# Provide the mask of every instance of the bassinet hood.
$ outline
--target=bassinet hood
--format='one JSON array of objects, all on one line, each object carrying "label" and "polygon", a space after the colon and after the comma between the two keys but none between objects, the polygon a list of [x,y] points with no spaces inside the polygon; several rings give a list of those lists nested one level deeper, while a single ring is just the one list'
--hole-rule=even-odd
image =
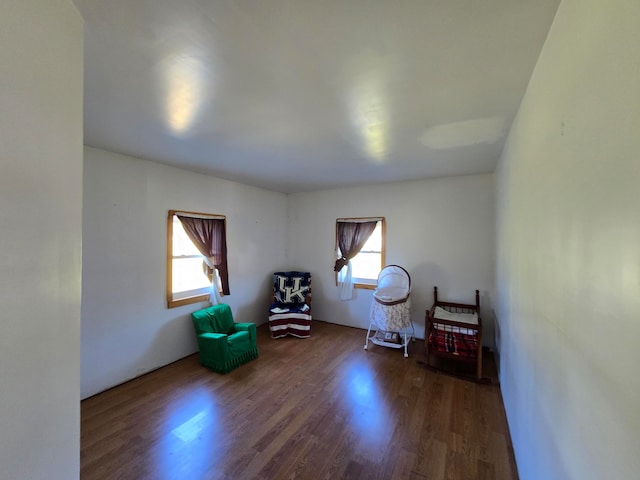
[{"label": "bassinet hood", "polygon": [[404,268],[396,265],[390,265],[383,268],[378,276],[377,289],[379,289],[391,287],[403,289],[405,290],[405,295],[410,292],[411,281],[410,276]]}]

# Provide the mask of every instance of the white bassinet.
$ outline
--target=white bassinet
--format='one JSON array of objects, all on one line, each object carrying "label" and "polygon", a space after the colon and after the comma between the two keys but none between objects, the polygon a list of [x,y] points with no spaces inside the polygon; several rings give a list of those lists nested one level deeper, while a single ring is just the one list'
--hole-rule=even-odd
[{"label": "white bassinet", "polygon": [[[370,312],[370,323],[364,348],[366,351],[370,342],[379,345],[394,348],[404,348],[404,358],[408,357],[407,348],[409,340],[415,341],[415,332],[411,318],[411,302],[410,298],[411,280],[409,273],[402,267],[395,265],[388,265],[382,269],[378,277],[377,287],[374,292]],[[371,329],[375,330],[373,334]]]}]

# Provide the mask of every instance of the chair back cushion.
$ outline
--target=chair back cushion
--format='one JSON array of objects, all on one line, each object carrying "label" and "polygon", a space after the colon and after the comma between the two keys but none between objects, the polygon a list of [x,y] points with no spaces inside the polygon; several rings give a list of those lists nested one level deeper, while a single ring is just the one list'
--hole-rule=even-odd
[{"label": "chair back cushion", "polygon": [[234,332],[234,322],[231,309],[228,304],[219,304],[191,313],[197,336],[203,333],[219,333],[228,335]]},{"label": "chair back cushion", "polygon": [[310,289],[311,275],[309,272],[287,271],[289,272],[274,272],[274,292],[276,301],[280,303],[289,304],[300,304],[305,303]]}]

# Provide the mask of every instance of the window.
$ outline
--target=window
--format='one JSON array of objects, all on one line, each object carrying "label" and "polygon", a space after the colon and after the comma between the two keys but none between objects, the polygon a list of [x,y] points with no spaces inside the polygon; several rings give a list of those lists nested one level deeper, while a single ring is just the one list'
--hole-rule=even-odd
[{"label": "window", "polygon": [[[218,272],[226,271],[226,252],[225,217],[220,215],[203,214],[202,213],[173,211],[169,211],[167,226],[167,305],[171,308],[210,299],[212,280],[212,275],[216,274],[216,284],[221,293],[223,290],[223,283]],[[190,219],[203,219],[216,220],[222,224],[222,237],[224,248],[203,246],[201,239],[197,239],[195,244],[191,239],[178,215]],[[216,269],[210,268],[205,260],[205,256],[201,252],[201,248],[210,255],[208,259],[211,264],[211,258],[216,258]],[[211,250],[215,248],[221,250],[221,256]],[[201,243],[200,249],[196,243]]]},{"label": "window", "polygon": [[[355,223],[376,222],[375,228],[358,253],[351,259],[352,271],[352,280],[355,288],[376,289],[378,275],[385,264],[385,219],[380,217],[373,217],[371,218],[339,218],[336,222],[336,248],[335,248],[337,259],[342,256],[338,242],[338,223],[344,222],[349,223]],[[336,272],[336,284],[338,281],[338,272]]]}]

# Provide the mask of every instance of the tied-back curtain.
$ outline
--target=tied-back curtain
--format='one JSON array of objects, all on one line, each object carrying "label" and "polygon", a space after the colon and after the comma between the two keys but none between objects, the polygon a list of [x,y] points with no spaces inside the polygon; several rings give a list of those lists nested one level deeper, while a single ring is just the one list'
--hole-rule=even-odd
[{"label": "tied-back curtain", "polygon": [[[212,294],[210,300],[212,304],[220,303],[217,297],[220,289],[225,296],[230,294],[228,277],[226,236],[224,219],[191,217],[181,215],[177,215],[186,233],[191,240],[203,256],[207,264],[212,270]],[[221,288],[218,287],[217,280],[218,274],[220,279]]]},{"label": "tied-back curtain", "polygon": [[[339,273],[340,300],[348,300],[352,298],[354,288],[351,273],[351,261],[360,251],[373,232],[377,224],[377,221],[354,222],[340,221],[337,224],[337,235],[340,258],[335,261],[334,271]],[[347,267],[346,272],[342,272],[345,266]]]}]

